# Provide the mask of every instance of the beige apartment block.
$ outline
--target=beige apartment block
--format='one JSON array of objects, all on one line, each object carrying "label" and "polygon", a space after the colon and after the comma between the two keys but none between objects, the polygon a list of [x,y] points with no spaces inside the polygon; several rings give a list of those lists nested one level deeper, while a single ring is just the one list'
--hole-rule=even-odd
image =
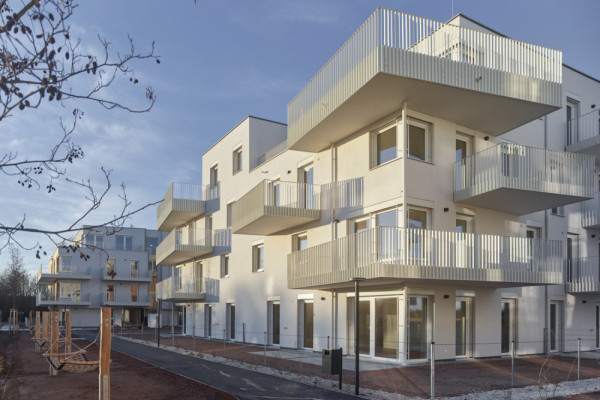
[{"label": "beige apartment block", "polygon": [[[600,153],[600,81],[563,64],[561,51],[509,39],[462,15],[444,23],[378,8],[288,104],[288,125],[248,116],[202,155],[202,184],[172,183],[157,211],[157,229],[170,232],[157,249],[157,264],[173,266],[172,278],[158,284],[159,298],[184,307],[184,334],[313,351],[340,346],[346,355],[355,353],[355,329],[358,324],[358,349],[365,358],[403,364],[428,360],[435,341],[435,359],[502,356],[514,347],[519,355],[575,349],[581,337],[583,349],[600,347],[600,294],[599,275],[600,205],[597,157]],[[358,302],[354,291],[358,279],[360,292]]]}]

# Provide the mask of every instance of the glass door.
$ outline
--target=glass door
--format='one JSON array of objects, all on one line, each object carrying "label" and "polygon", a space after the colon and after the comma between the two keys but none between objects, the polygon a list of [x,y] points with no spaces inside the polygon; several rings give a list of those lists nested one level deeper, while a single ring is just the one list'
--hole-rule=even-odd
[{"label": "glass door", "polygon": [[455,190],[461,190],[471,185],[468,181],[470,175],[468,169],[468,165],[465,159],[471,155],[471,137],[466,135],[458,134],[455,140],[456,155],[455,162],[456,160],[455,183]]},{"label": "glass door", "polygon": [[428,359],[428,347],[429,337],[428,333],[429,329],[428,314],[428,298],[424,297],[409,297],[408,306],[408,344],[409,348],[408,355],[408,359],[411,360]]},{"label": "glass door", "polygon": [[456,297],[456,357],[470,357],[472,354],[472,340],[471,336],[472,328],[472,323],[471,319],[472,313],[472,299],[467,297]]},{"label": "glass door", "polygon": [[501,305],[501,353],[509,353],[510,351],[511,342],[515,339],[515,304],[513,300],[502,300]]},{"label": "glass door", "polygon": [[208,304],[205,304],[204,309],[204,336],[210,338],[212,335],[212,306]]},{"label": "glass door", "polygon": [[280,345],[280,301],[269,301],[268,304],[269,326],[269,344],[274,345]]},{"label": "glass door", "polygon": [[314,305],[313,300],[308,299],[306,300],[299,300],[299,339],[298,343],[300,348],[312,349],[314,344],[313,342],[314,332],[314,319]]},{"label": "glass door", "polygon": [[550,305],[550,351],[561,351],[561,336],[562,331],[561,326],[562,326],[561,315],[561,303],[556,301],[552,301]]},{"label": "glass door", "polygon": [[398,300],[395,298],[378,298],[374,299],[375,307],[375,357],[394,358],[398,358]]}]

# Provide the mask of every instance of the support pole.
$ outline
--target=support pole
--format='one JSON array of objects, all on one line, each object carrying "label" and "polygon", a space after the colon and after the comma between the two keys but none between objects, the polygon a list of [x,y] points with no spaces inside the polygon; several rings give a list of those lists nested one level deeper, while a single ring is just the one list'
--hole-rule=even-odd
[{"label": "support pole", "polygon": [[42,327],[43,334],[42,335],[43,340],[47,341],[49,337],[49,332],[50,316],[50,312],[45,311],[42,315],[43,318]]},{"label": "support pole", "polygon": [[511,341],[511,387],[514,388],[514,370],[515,350],[515,340]]},{"label": "support pole", "polygon": [[578,338],[577,360],[577,379],[579,382],[580,378],[580,372],[581,354],[581,338]]},{"label": "support pole", "polygon": [[36,318],[35,339],[35,352],[40,352],[40,348],[39,344],[38,344],[41,338],[41,313],[40,311],[36,311]]},{"label": "support pole", "polygon": [[[58,343],[59,335],[59,311],[53,311],[52,314],[51,338],[50,353],[54,354],[58,353],[59,349]],[[57,376],[59,371],[49,366],[49,367],[49,376]]]},{"label": "support pole", "polygon": [[32,321],[33,316],[33,312],[31,311],[29,311],[29,328],[31,331],[33,324],[33,319]]},{"label": "support pole", "polygon": [[101,312],[100,339],[100,355],[99,378],[99,400],[110,400],[110,365],[111,343],[111,307],[102,307]]},{"label": "support pole", "polygon": [[67,352],[71,352],[72,346],[71,322],[71,312],[66,310],[65,315],[65,351]]},{"label": "support pole", "polygon": [[157,338],[156,336],[157,342],[157,347],[160,347],[160,336],[161,320],[162,302],[163,301],[159,299],[158,306],[157,325],[156,331],[157,333]]},{"label": "support pole", "polygon": [[365,278],[352,278],[355,283],[355,319],[354,323],[355,327],[355,395],[359,395],[360,380],[359,373],[360,366],[359,343],[359,299],[360,293],[359,282]]},{"label": "support pole", "polygon": [[431,342],[431,348],[430,353],[431,363],[430,384],[430,398],[433,400],[435,397],[435,342]]},{"label": "support pole", "polygon": [[265,367],[267,364],[267,357],[266,353],[267,349],[267,332],[264,332],[264,363]]}]

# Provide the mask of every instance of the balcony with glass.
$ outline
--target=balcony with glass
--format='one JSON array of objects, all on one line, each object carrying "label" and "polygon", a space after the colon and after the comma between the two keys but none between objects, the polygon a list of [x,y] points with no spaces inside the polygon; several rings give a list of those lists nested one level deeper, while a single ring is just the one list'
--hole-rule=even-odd
[{"label": "balcony with glass", "polygon": [[426,19],[381,8],[376,10],[297,95],[288,105],[288,148],[296,150],[318,152],[354,132],[402,108],[405,102],[409,109],[437,117],[496,136],[536,119],[562,106],[562,53],[559,51],[468,28]]},{"label": "balcony with glass", "polygon": [[173,266],[195,258],[210,254],[214,251],[213,238],[213,231],[205,229],[184,228],[173,230],[158,246],[156,252],[156,258],[157,266]]},{"label": "balcony with glass", "polygon": [[562,283],[562,245],[560,241],[529,238],[390,227],[376,227],[332,241],[288,254],[288,287],[292,289],[352,289],[354,278],[365,278],[364,286],[383,286],[410,283],[419,284],[444,283],[498,288]]},{"label": "balcony with glass", "polygon": [[71,265],[71,257],[61,257],[55,262],[50,262],[48,272],[44,272],[41,265],[39,268],[36,277],[36,284],[41,285],[50,285],[60,281],[83,281],[92,279],[91,265]]},{"label": "balcony with glass", "polygon": [[565,268],[565,289],[567,293],[579,293],[600,294],[600,258],[596,257],[568,259],[567,258]]},{"label": "balcony with glass", "polygon": [[320,220],[320,209],[321,189],[320,185],[292,182],[263,180],[232,205],[232,233],[240,234],[268,235],[315,221]]},{"label": "balcony with glass", "polygon": [[148,283],[152,282],[152,271],[150,271],[146,268],[140,268],[139,262],[130,262],[125,265],[116,265],[116,259],[109,259],[106,266],[103,267],[101,271],[101,276],[103,281]]},{"label": "balcony with glass", "polygon": [[592,155],[596,157],[597,163],[600,163],[600,108],[593,111],[573,119],[567,121],[566,126],[567,142],[566,151]]},{"label": "balcony with glass", "polygon": [[36,306],[59,306],[72,307],[87,307],[91,306],[90,296],[89,294],[83,295],[79,293],[74,293],[69,296],[60,296],[58,292],[52,291],[42,292],[37,293],[36,298]]},{"label": "balcony with glass", "polygon": [[214,279],[202,278],[191,281],[178,282],[172,277],[170,277],[156,284],[156,296],[158,300],[180,302],[200,302],[205,301],[207,296],[215,292],[218,285],[218,281]]},{"label": "balcony with glass", "polygon": [[593,199],[585,200],[581,205],[581,223],[583,228],[588,229],[600,229],[600,193],[596,192]]},{"label": "balcony with glass", "polygon": [[179,183],[172,183],[157,209],[157,229],[161,231],[170,231],[182,225],[191,220],[203,215],[209,207],[210,203],[218,200],[219,196],[219,186],[204,186],[195,184]]},{"label": "balcony with glass", "polygon": [[501,143],[454,163],[454,177],[455,181],[454,200],[457,203],[521,215],[582,201],[593,197],[595,175],[594,170],[594,157],[587,155],[542,149],[508,143]]}]

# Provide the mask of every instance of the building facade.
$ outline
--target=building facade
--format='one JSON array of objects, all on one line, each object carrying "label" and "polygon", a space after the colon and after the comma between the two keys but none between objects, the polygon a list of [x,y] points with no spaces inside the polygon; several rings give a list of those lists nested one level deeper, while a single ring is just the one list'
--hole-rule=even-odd
[{"label": "building facade", "polygon": [[[165,278],[156,267],[156,249],[165,236],[162,232],[137,228],[122,228],[113,233],[107,228],[90,228],[85,226],[76,233],[71,242],[57,247],[48,263],[48,271],[43,271],[41,265],[37,275],[38,292],[36,306],[43,306],[63,312],[67,310],[71,310],[71,322],[73,327],[98,327],[101,307],[112,307],[114,325],[139,325],[146,321],[147,315],[157,313],[158,304],[155,294],[156,282]],[[164,323],[169,323],[171,314],[168,309],[163,309],[162,317]]]},{"label": "building facade", "polygon": [[[497,356],[510,352],[513,342],[518,355],[574,350],[580,337],[584,348],[600,347],[599,231],[598,163],[600,152],[600,81],[562,64],[562,52],[509,39],[462,15],[443,23],[378,8],[289,104],[287,125],[248,116],[202,156],[202,185],[172,184],[157,212],[158,229],[172,232],[157,250],[157,264],[174,265],[174,281],[164,282],[165,297],[185,306],[185,334],[317,351],[341,346],[346,354],[354,354],[356,324],[360,353],[373,359],[405,363],[424,361],[431,357],[431,342],[435,342],[435,359]],[[360,286],[359,302],[354,295],[356,280]]]}]

